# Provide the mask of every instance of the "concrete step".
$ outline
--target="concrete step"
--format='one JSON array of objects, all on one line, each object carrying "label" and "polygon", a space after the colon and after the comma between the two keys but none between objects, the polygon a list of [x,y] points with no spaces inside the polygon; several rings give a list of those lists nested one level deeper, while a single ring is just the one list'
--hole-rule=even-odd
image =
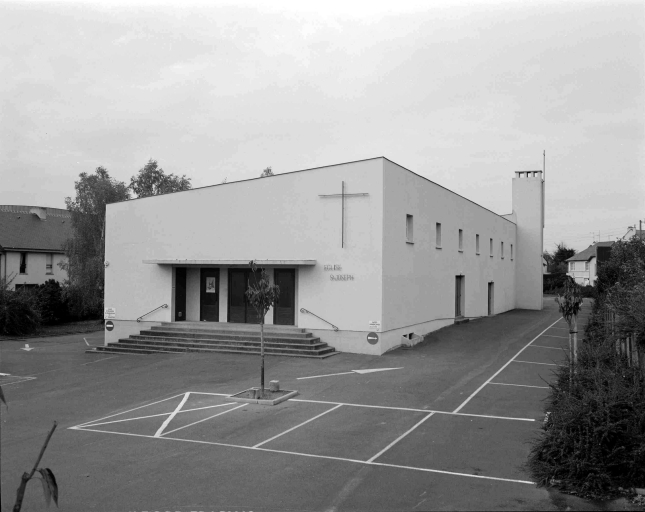
[{"label": "concrete step", "polygon": [[[126,339],[119,339],[119,343],[126,343],[149,344],[174,346],[209,347],[214,348],[219,346],[238,347],[242,350],[259,350],[261,345],[261,341],[231,340],[222,340],[214,339],[196,340],[191,338],[173,337],[168,338],[164,337],[139,335],[133,335]],[[282,343],[273,341],[269,342],[265,341],[265,350],[271,348],[286,348],[296,350],[313,351],[328,348],[328,344],[318,341],[313,343]]]},{"label": "concrete step", "polygon": [[[204,329],[210,329],[232,331],[237,331],[260,332],[260,325],[256,324],[220,322],[213,322],[181,321],[179,322],[162,322],[161,327],[182,327]],[[293,326],[266,324],[264,326],[265,332],[306,333],[306,329]]]},{"label": "concrete step", "polygon": [[[144,348],[136,345],[131,346],[119,343],[117,344],[110,344],[107,346],[94,347],[96,352],[110,353],[143,354],[163,353],[166,354],[177,354],[190,352],[211,353],[231,353],[259,355],[259,352],[253,352],[234,349],[214,348],[202,348],[194,350],[173,350],[169,347],[151,345]],[[327,347],[332,351],[321,353],[313,353],[300,352],[296,353],[283,351],[271,352],[265,352],[265,355],[274,356],[281,356],[311,358],[322,359],[338,354],[332,347]]]},{"label": "concrete step", "polygon": [[[152,329],[140,331],[140,335],[170,337],[179,337],[201,339],[260,340],[260,332],[253,332],[198,329],[183,330],[154,327]],[[264,332],[264,340],[285,340],[285,342],[308,342],[318,339],[313,337],[313,333],[287,334],[284,333]]]}]

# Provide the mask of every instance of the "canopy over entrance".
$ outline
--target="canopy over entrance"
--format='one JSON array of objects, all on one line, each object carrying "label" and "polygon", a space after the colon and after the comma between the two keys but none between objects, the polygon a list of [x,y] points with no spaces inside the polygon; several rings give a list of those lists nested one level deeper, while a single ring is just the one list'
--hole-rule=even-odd
[{"label": "canopy over entrance", "polygon": [[[142,260],[144,264],[175,265],[183,266],[192,265],[248,265],[252,258],[243,260],[241,259],[155,259],[146,259]],[[259,267],[268,266],[312,266],[316,265],[316,260],[308,259],[256,259],[255,262]]]}]

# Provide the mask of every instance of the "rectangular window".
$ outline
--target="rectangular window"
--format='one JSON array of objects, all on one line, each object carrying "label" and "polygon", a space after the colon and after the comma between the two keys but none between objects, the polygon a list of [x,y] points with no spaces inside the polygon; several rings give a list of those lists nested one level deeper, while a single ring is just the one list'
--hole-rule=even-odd
[{"label": "rectangular window", "polygon": [[569,271],[571,272],[575,270],[575,262],[569,262]]},{"label": "rectangular window", "polygon": [[510,247],[510,258],[512,262],[514,258],[513,251],[513,244],[511,244]]},{"label": "rectangular window", "polygon": [[413,216],[411,215],[406,215],[406,241],[409,243],[413,243]]},{"label": "rectangular window", "polygon": [[479,234],[476,234],[476,254],[480,254],[480,238]]},{"label": "rectangular window", "polygon": [[461,229],[459,229],[458,236],[458,243],[459,251],[462,251],[463,253],[463,230]]},{"label": "rectangular window", "polygon": [[20,266],[19,270],[20,274],[26,274],[27,272],[27,253],[25,252],[21,252],[20,255]]},{"label": "rectangular window", "polygon": [[436,246],[437,248],[441,248],[441,243],[442,245],[441,238],[441,223],[436,223]]},{"label": "rectangular window", "polygon": [[589,271],[589,262],[585,262],[585,271]]},{"label": "rectangular window", "polygon": [[501,255],[501,259],[504,259],[504,243],[502,240],[500,248]]},{"label": "rectangular window", "polygon": [[46,274],[53,274],[53,255],[52,253],[48,253],[47,255],[46,253]]},{"label": "rectangular window", "polygon": [[490,257],[493,257],[493,238],[490,238],[489,249]]}]

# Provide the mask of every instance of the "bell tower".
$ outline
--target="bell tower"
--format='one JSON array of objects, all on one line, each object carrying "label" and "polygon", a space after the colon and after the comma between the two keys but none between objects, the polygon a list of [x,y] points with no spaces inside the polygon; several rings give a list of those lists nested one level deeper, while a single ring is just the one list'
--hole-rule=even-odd
[{"label": "bell tower", "polygon": [[516,275],[516,308],[524,309],[539,310],[543,309],[543,268],[542,264],[543,246],[544,211],[545,201],[542,171],[516,171],[512,184],[512,196],[513,212],[516,216],[517,242],[515,267]]}]

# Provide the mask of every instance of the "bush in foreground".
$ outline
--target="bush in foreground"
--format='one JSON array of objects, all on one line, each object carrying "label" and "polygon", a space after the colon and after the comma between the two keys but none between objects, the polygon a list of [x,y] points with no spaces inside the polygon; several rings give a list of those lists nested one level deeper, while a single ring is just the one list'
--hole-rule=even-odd
[{"label": "bush in foreground", "polygon": [[8,290],[11,280],[7,281],[0,279],[0,335],[25,335],[33,333],[41,324],[41,317],[40,313],[38,295],[32,291],[28,290]]},{"label": "bush in foreground", "polygon": [[547,404],[548,418],[542,431],[532,444],[527,467],[540,486],[555,485],[564,490],[582,495],[599,497],[609,495],[618,487],[645,487],[645,382],[638,368],[629,366],[625,358],[616,351],[615,340],[606,334],[600,322],[591,322],[586,341],[579,349],[575,376],[570,378],[568,365],[560,367]]}]

